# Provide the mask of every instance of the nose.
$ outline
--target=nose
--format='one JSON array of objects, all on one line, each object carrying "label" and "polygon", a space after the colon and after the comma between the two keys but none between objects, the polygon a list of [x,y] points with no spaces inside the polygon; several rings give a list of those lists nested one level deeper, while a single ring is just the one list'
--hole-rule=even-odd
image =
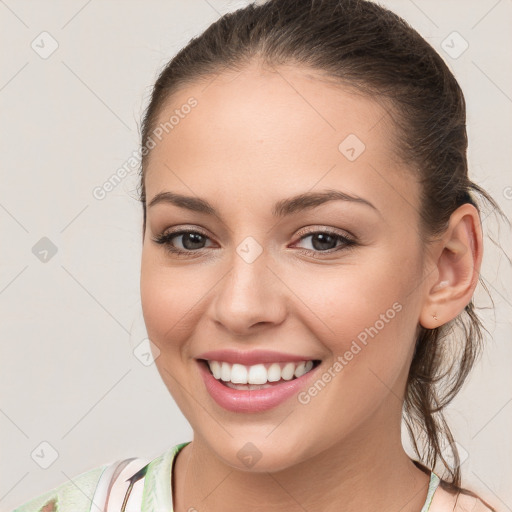
[{"label": "nose", "polygon": [[232,335],[245,335],[254,333],[263,328],[278,325],[284,321],[286,314],[286,297],[285,286],[276,274],[276,271],[270,268],[264,253],[250,264],[237,255],[233,259],[233,267],[220,282],[211,306],[214,321]]}]

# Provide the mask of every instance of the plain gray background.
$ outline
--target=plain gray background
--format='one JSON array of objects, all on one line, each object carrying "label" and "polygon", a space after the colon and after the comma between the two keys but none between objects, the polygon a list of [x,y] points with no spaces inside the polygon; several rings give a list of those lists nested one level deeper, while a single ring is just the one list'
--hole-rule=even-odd
[{"label": "plain gray background", "polygon": [[[139,300],[139,277],[142,211],[136,199],[137,168],[101,201],[92,192],[127,162],[138,148],[140,119],[158,70],[188,41],[224,13],[247,3],[216,0],[158,1],[0,1],[2,64],[0,72],[1,136],[0,228],[1,238],[0,276],[1,396],[0,408],[1,448],[0,510],[7,511],[87,470],[121,458],[136,456],[152,459],[172,445],[193,439],[191,430],[162,383],[154,365],[144,365],[133,353],[146,336]],[[510,0],[390,0],[381,2],[405,18],[439,51],[456,75],[467,97],[471,176],[495,197],[509,217],[512,211],[512,115],[512,67],[510,63],[512,4]],[[484,354],[464,388],[447,413],[463,455],[463,483],[502,510],[512,510],[512,377],[510,265],[489,238],[498,239],[510,255],[510,230],[491,215],[483,219],[486,246],[482,274],[494,298],[496,309],[480,312],[490,332]],[[479,285],[476,295],[477,304],[490,306],[488,298]],[[49,56],[53,44],[59,47]]]}]

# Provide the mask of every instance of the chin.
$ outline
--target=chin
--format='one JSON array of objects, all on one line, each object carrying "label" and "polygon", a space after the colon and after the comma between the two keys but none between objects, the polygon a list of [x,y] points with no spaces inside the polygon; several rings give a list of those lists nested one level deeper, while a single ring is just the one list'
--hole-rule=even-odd
[{"label": "chin", "polygon": [[222,462],[234,469],[241,471],[255,473],[269,473],[285,470],[303,462],[309,457],[306,452],[307,448],[302,441],[295,442],[288,436],[288,443],[280,439],[269,441],[266,433],[259,436],[235,436],[227,442],[221,444],[217,442],[209,445],[211,449]]}]

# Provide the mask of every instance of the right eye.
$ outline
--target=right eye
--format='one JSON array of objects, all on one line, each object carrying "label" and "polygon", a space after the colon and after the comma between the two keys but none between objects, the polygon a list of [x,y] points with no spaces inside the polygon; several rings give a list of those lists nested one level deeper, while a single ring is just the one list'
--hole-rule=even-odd
[{"label": "right eye", "polygon": [[[192,253],[196,253],[205,248],[204,244],[210,239],[202,232],[194,230],[179,230],[164,233],[155,237],[152,239],[155,243],[160,244],[165,246],[165,249],[171,253],[184,255],[188,255]],[[174,240],[180,240],[181,247],[176,247]]]}]

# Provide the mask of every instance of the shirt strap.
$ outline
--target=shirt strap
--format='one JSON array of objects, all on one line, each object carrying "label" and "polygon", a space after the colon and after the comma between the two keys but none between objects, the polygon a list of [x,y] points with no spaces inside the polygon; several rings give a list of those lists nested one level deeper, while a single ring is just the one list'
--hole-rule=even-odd
[{"label": "shirt strap", "polygon": [[136,481],[144,477],[145,473],[144,469],[148,467],[148,461],[141,458],[130,458],[118,461],[109,465],[102,474],[96,487],[94,495],[91,501],[91,512],[99,510],[106,512],[125,512],[126,506],[131,492]]},{"label": "shirt strap", "polygon": [[428,512],[435,492],[440,482],[440,478],[432,470],[426,500],[420,512]]}]

